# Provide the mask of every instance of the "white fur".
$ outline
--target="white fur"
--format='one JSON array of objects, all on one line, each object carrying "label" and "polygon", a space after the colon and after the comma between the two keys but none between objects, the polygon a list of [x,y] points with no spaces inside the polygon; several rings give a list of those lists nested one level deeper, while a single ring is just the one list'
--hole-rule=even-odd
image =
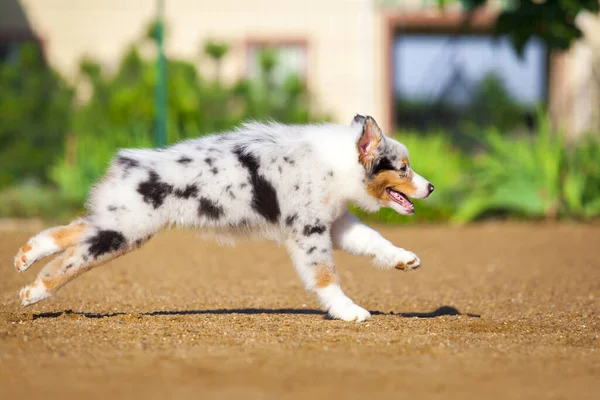
[{"label": "white fur", "polygon": [[[354,123],[349,127],[330,124],[298,126],[275,124],[247,123],[235,132],[186,141],[163,150],[131,149],[119,151],[105,178],[93,189],[88,204],[89,213],[85,220],[88,226],[64,262],[42,276],[45,280],[60,276],[65,282],[83,271],[135,248],[164,227],[172,225],[195,228],[205,232],[245,237],[252,236],[272,240],[285,245],[305,287],[315,293],[331,317],[349,321],[361,321],[370,317],[369,312],[360,307],[344,294],[337,279],[324,287],[318,286],[316,268],[324,268],[337,278],[331,252],[334,247],[359,255],[370,256],[379,267],[410,269],[418,267],[421,262],[415,254],[395,246],[374,230],[361,223],[347,212],[349,202],[374,212],[383,206],[394,207],[393,203],[383,203],[369,194],[365,186],[370,176],[358,159],[357,141],[362,133],[361,124]],[[46,230],[29,241],[33,248],[27,256],[34,260],[62,250],[48,237],[52,230]],[[388,137],[384,142],[387,154],[395,154],[398,160],[409,157],[406,147]],[[30,304],[50,295],[36,283],[29,287],[29,298],[22,304]],[[427,197],[429,182],[415,173],[413,182],[418,191],[413,197]],[[17,268],[24,271],[29,262]]]},{"label": "white fur", "polygon": [[45,285],[40,281],[36,281],[34,284],[27,286],[20,290],[19,295],[21,299],[23,306],[27,306],[35,303],[45,299],[51,296],[51,294],[47,292]]}]

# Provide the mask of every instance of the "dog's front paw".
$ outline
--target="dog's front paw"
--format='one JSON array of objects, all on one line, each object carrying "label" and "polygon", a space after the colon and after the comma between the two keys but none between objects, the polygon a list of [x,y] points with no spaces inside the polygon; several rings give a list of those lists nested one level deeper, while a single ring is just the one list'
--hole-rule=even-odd
[{"label": "dog's front paw", "polygon": [[421,266],[421,261],[415,253],[408,251],[402,250],[399,255],[396,261],[394,268],[401,270],[408,271],[416,269]]},{"label": "dog's front paw", "polygon": [[388,269],[396,268],[396,269],[408,271],[420,267],[421,263],[420,259],[416,255],[415,253],[399,248],[395,247],[387,251],[380,253],[374,257],[374,262],[377,266]]},{"label": "dog's front paw", "polygon": [[368,311],[352,302],[342,303],[341,304],[332,306],[328,311],[328,313],[331,318],[338,319],[345,321],[352,321],[361,322],[367,320],[371,315]]}]

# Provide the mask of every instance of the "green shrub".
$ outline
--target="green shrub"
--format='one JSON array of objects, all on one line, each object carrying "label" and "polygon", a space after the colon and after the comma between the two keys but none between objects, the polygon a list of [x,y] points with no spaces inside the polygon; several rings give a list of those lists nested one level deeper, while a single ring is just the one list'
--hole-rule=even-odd
[{"label": "green shrub", "polygon": [[124,148],[139,148],[152,147],[151,134],[139,129],[131,130],[109,131],[98,137],[89,135],[77,136],[72,150],[72,154],[68,154],[51,169],[51,177],[60,189],[60,195],[74,204],[83,204],[87,197],[90,187],[105,173],[109,163],[119,149]]},{"label": "green shrub", "polygon": [[600,216],[600,139],[591,135],[587,135],[576,143],[567,153],[567,169],[564,175],[564,181],[563,188],[565,205],[570,216],[581,218],[591,218]]},{"label": "green shrub", "polygon": [[25,44],[19,48],[16,58],[0,63],[0,188],[15,184],[19,181],[28,178],[43,182],[48,181],[47,168],[63,152],[63,139],[70,128],[70,110],[72,106],[72,90],[61,77],[44,62],[37,46],[33,44]]},{"label": "green shrub", "polygon": [[561,203],[561,175],[564,165],[564,144],[560,135],[552,133],[548,119],[540,118],[538,134],[532,137],[511,138],[500,134],[496,129],[488,129],[481,137],[485,150],[475,158],[474,168],[470,174],[471,179],[469,191],[453,220],[461,223],[473,220],[487,213],[508,213],[518,216],[532,218],[554,218],[559,214]]},{"label": "green shrub", "polygon": [[66,198],[55,188],[48,186],[44,186],[32,183],[25,183],[19,186],[13,186],[0,191],[0,217],[25,218],[40,217],[52,220],[66,220],[73,216],[81,211],[81,204]]}]

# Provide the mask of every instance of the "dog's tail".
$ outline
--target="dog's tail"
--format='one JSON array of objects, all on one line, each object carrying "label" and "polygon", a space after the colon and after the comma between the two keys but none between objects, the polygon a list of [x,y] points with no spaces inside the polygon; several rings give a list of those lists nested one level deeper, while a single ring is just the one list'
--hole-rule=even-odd
[{"label": "dog's tail", "polygon": [[53,227],[45,230],[30,238],[27,243],[20,248],[15,257],[14,262],[15,269],[20,272],[24,272],[35,262],[54,254],[63,252],[68,248],[81,242],[92,227],[85,219],[78,219],[65,226]]}]

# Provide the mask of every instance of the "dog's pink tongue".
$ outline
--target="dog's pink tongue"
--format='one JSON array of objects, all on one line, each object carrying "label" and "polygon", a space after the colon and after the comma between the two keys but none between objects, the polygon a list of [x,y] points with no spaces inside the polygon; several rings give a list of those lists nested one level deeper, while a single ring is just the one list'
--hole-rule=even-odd
[{"label": "dog's pink tongue", "polygon": [[403,196],[399,196],[400,198],[399,200],[401,205],[410,210],[414,209],[414,205],[408,200]]},{"label": "dog's pink tongue", "polygon": [[410,211],[414,210],[414,205],[403,195],[395,191],[389,190],[388,193],[392,196],[395,201],[406,209]]}]

